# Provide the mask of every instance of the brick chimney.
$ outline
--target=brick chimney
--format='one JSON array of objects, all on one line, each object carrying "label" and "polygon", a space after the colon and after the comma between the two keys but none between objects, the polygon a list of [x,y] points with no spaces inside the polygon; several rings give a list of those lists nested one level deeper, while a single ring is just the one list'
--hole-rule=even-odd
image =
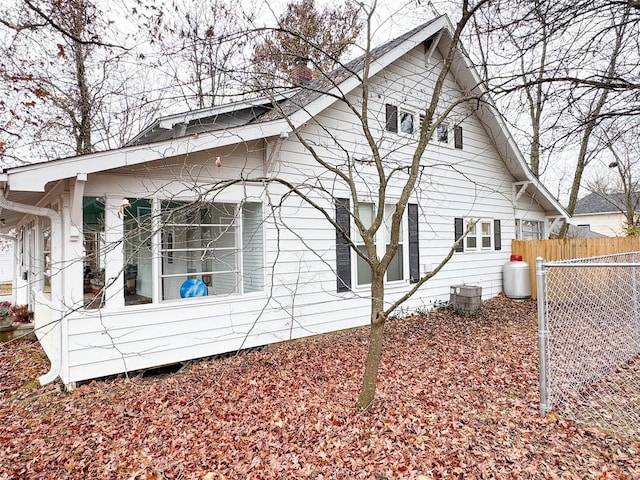
[{"label": "brick chimney", "polygon": [[296,86],[304,85],[309,82],[312,78],[312,71],[308,64],[309,59],[302,57],[298,57],[295,61],[292,69],[290,73],[290,79],[292,83]]}]

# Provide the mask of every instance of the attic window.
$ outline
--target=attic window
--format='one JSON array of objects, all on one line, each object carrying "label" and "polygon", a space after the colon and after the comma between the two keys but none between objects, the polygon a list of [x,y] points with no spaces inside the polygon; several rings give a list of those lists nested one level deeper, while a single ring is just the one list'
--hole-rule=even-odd
[{"label": "attic window", "polygon": [[414,115],[410,112],[399,108],[395,105],[391,104],[385,104],[386,122],[386,130],[395,133],[412,134],[414,131]]},{"label": "attic window", "polygon": [[437,130],[437,138],[438,142],[447,143],[448,143],[449,139],[448,133],[449,129],[449,127],[448,123],[442,123],[438,125]]},{"label": "attic window", "polygon": [[413,114],[405,111],[400,111],[400,129],[401,133],[412,134],[414,129],[414,125]]}]

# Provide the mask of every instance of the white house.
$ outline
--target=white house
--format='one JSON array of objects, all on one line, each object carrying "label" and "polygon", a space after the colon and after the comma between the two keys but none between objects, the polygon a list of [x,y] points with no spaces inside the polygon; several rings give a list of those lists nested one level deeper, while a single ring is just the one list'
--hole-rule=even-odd
[{"label": "white house", "polygon": [[[0,203],[6,227],[18,230],[17,293],[34,308],[38,337],[51,361],[51,370],[40,378],[43,383],[60,377],[65,384],[116,373],[140,369],[367,324],[369,320],[368,270],[330,221],[353,233],[352,203],[356,194],[364,218],[378,203],[377,172],[365,147],[362,124],[347,104],[362,106],[362,58],[331,74],[282,93],[279,98],[261,98],[161,118],[121,149],[7,169],[2,173]],[[511,241],[522,222],[535,222],[546,233],[554,222],[568,215],[530,171],[501,118],[487,100],[462,101],[481,94],[480,80],[463,53],[458,51],[445,83],[441,112],[458,100],[421,157],[421,176],[405,214],[399,249],[387,275],[385,289],[389,302],[405,294],[418,277],[434,268],[473,221],[478,221],[446,266],[405,304],[406,309],[428,308],[448,299],[451,285],[479,284],[486,299],[502,290],[502,266],[509,258]],[[441,16],[371,52],[367,119],[376,143],[384,155],[391,188],[383,208],[390,214],[403,182],[403,166],[415,149],[419,124],[450,41],[451,23]],[[340,178],[340,171],[358,180],[352,192]],[[381,227],[376,243],[383,249],[389,232]]]},{"label": "white house", "polygon": [[[628,209],[625,205],[625,194],[620,192],[607,194],[603,193],[593,192],[578,200],[571,222],[584,229],[592,231],[610,237],[621,236],[625,236],[624,227],[627,221],[624,212]],[[636,211],[640,197],[636,194],[634,194],[632,200],[632,206]]]}]

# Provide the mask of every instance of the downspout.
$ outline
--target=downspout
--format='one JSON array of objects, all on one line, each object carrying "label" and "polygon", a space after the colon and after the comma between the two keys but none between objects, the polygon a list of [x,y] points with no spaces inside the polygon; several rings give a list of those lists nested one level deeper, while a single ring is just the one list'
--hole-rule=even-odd
[{"label": "downspout", "polygon": [[[18,203],[8,200],[5,196],[4,189],[0,189],[0,207],[8,210],[40,217],[45,217],[49,219],[51,223],[51,265],[62,265],[62,226],[61,215],[54,210],[47,208]],[[44,385],[53,381],[59,376],[62,365],[62,302],[60,296],[62,293],[62,281],[60,273],[54,275],[52,271],[51,280],[51,287],[52,293],[51,298],[53,315],[59,314],[58,324],[51,330],[50,334],[57,334],[52,343],[53,347],[50,370],[45,374],[39,377],[39,382]]]}]

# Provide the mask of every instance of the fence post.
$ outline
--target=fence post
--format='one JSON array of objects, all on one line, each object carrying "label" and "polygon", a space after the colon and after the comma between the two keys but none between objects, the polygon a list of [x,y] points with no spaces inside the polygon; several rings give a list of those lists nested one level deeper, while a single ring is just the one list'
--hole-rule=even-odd
[{"label": "fence post", "polygon": [[[634,311],[633,314],[635,330],[634,336],[635,346],[635,354],[640,353],[640,315],[638,301],[638,296],[640,292],[638,292],[638,288],[637,273],[638,275],[637,267],[633,266],[632,269],[632,284],[633,286],[632,295]],[[631,262],[635,263],[638,261],[637,256],[637,251],[632,254]]]},{"label": "fence post", "polygon": [[536,257],[536,272],[538,323],[539,370],[540,406],[540,413],[542,417],[549,412],[547,381],[547,341],[549,332],[548,329],[545,305],[546,301],[544,261],[543,257]]}]

